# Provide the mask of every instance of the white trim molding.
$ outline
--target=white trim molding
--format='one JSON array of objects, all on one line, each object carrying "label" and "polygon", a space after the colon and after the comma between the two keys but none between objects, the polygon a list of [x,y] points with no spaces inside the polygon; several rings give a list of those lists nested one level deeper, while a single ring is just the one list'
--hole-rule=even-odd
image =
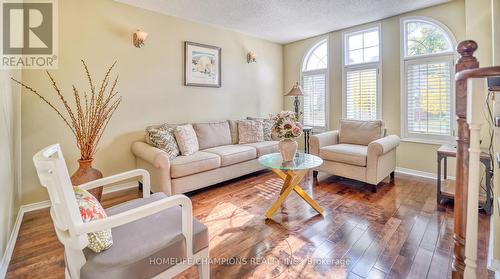
[{"label": "white trim molding", "polygon": [[[420,177],[432,179],[436,180],[437,178],[437,173],[425,172],[408,168],[396,167],[396,168],[395,172],[398,173],[410,175]],[[449,176],[448,174],[447,179],[454,180],[455,180],[455,177],[453,176]]]}]

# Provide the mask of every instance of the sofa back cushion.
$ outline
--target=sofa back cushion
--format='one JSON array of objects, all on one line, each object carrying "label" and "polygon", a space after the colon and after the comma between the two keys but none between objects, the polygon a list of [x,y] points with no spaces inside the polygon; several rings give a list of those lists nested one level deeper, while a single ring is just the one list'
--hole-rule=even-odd
[{"label": "sofa back cushion", "polygon": [[239,142],[238,125],[238,121],[240,120],[228,120],[229,128],[230,126],[231,140],[231,144],[238,144]]},{"label": "sofa back cushion", "polygon": [[229,145],[232,143],[230,127],[228,121],[221,121],[217,122],[196,123],[192,125],[196,133],[200,151],[205,149],[223,145]]},{"label": "sofa back cushion", "polygon": [[384,136],[384,124],[382,120],[367,121],[351,120],[340,120],[339,139],[339,143],[344,144],[350,144],[367,145],[371,142],[380,138]]}]

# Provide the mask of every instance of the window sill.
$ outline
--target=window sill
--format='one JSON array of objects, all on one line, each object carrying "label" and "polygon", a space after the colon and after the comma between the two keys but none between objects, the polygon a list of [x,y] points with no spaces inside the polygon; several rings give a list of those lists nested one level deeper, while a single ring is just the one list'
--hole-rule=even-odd
[{"label": "window sill", "polygon": [[401,141],[404,142],[416,143],[434,145],[453,144],[454,144],[454,141],[452,140],[445,140],[431,139],[413,138],[409,137],[408,137],[401,138]]}]

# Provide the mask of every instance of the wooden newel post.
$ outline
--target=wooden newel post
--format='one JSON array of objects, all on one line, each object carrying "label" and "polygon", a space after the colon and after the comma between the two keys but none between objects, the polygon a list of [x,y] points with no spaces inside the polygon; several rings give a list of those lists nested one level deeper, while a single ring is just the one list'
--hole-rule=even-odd
[{"label": "wooden newel post", "polygon": [[[456,80],[456,94],[455,98],[456,102],[457,136],[456,176],[456,185],[454,201],[454,251],[452,267],[452,279],[463,278],[465,267],[465,243],[466,225],[467,207],[468,185],[469,163],[469,154],[470,132],[466,117],[467,113],[467,80]],[[455,67],[455,72],[457,73],[464,70],[478,68],[480,64],[472,54],[477,50],[478,46],[476,42],[471,40],[466,40],[458,44],[457,51],[460,55]]]}]

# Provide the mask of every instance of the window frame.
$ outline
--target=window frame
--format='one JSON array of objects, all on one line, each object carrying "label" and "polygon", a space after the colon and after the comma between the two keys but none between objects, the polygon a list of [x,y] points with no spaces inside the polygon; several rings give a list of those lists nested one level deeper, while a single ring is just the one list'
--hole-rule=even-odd
[{"label": "window frame", "polygon": [[[329,86],[330,54],[330,46],[329,42],[328,37],[323,37],[313,43],[307,50],[305,54],[302,59],[300,67],[300,77],[301,85],[304,86],[304,76],[313,75],[324,74],[325,76],[325,126],[309,126],[313,128],[313,132],[316,133],[327,131],[330,127],[329,122],[329,104],[330,100],[329,91]],[[327,67],[322,69],[309,70],[309,71],[304,70],[309,59],[309,58],[321,44],[326,43],[327,49]],[[304,97],[301,103],[302,111],[304,111],[304,102],[305,104]]]},{"label": "window frame", "polygon": [[[457,44],[455,36],[447,26],[440,22],[431,18],[420,16],[413,16],[409,17],[404,17],[400,19],[400,42],[401,47],[400,52],[400,71],[401,83],[400,87],[401,113],[401,141],[431,144],[449,144],[454,142],[455,138],[456,123],[455,118],[455,81],[454,77],[455,75],[454,62],[458,55],[454,50]],[[450,63],[450,127],[451,135],[445,135],[422,134],[410,133],[408,130],[408,120],[407,116],[408,112],[407,101],[407,70],[409,65],[428,63],[433,62],[446,62]],[[441,52],[437,53],[411,56],[407,56],[407,32],[406,23],[414,21],[422,22],[437,26],[444,31],[448,41],[451,45],[451,50],[447,52]]]},{"label": "window frame", "polygon": [[[352,28],[342,32],[342,103],[342,118],[347,119],[347,73],[350,71],[354,71],[370,69],[376,69],[377,73],[377,81],[376,98],[377,102],[376,111],[376,119],[382,119],[382,29],[381,23],[360,27]],[[357,34],[369,32],[373,30],[378,30],[379,44],[378,43],[379,57],[378,62],[369,62],[349,64],[346,63],[348,59],[349,50],[348,45],[348,37]]]}]

